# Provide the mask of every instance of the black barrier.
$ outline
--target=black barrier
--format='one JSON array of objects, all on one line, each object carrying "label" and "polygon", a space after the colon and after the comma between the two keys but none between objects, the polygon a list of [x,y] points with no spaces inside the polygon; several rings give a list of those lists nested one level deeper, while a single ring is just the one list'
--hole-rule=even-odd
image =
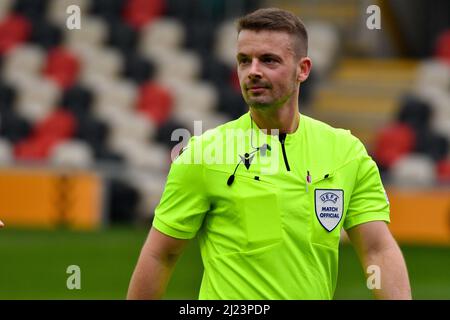
[{"label": "black barrier", "polygon": [[103,319],[110,314],[119,319],[136,319],[140,318],[149,320],[158,319],[170,320],[235,319],[299,319],[349,317],[368,318],[386,317],[389,312],[401,311],[402,319],[413,315],[420,318],[422,314],[428,317],[432,314],[445,314],[450,305],[450,301],[386,301],[364,300],[354,301],[350,300],[340,301],[300,301],[296,300],[246,301],[235,300],[231,301],[197,301],[177,300],[155,301],[84,301],[52,301],[48,300],[34,301],[0,301],[0,309],[3,314],[9,314],[9,310],[16,317],[29,313],[35,317],[40,314],[48,317],[54,315],[59,319],[80,319],[91,318],[98,314]]}]

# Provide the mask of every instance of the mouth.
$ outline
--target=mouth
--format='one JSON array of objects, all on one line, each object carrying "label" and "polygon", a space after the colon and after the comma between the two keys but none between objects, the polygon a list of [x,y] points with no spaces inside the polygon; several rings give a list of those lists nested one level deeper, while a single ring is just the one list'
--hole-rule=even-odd
[{"label": "mouth", "polygon": [[253,93],[258,93],[263,91],[267,89],[267,87],[261,86],[254,86],[252,87],[248,87],[247,90]]}]

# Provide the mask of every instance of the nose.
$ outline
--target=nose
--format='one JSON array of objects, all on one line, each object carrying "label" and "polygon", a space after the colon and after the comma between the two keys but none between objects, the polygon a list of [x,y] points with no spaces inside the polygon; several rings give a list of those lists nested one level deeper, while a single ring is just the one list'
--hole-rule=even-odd
[{"label": "nose", "polygon": [[249,79],[260,78],[262,78],[262,72],[261,72],[259,63],[258,59],[253,59],[250,67],[248,75]]}]

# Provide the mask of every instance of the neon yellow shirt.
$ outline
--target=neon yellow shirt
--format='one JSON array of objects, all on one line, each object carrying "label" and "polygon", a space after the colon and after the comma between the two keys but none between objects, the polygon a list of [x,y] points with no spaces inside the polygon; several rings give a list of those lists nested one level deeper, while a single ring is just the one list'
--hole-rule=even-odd
[{"label": "neon yellow shirt", "polygon": [[[389,221],[389,206],[376,164],[368,155],[362,143],[347,130],[337,129],[301,114],[299,126],[294,133],[285,135],[266,135],[252,120],[247,112],[241,117],[191,139],[187,148],[172,164],[161,201],[156,210],[153,226],[163,233],[176,238],[189,239],[198,235],[204,270],[199,299],[333,299],[338,270],[338,251],[341,229],[348,229],[363,223],[376,220]],[[229,186],[230,177],[236,169],[234,180]],[[253,128],[250,135],[240,135],[241,130],[248,133]]]}]

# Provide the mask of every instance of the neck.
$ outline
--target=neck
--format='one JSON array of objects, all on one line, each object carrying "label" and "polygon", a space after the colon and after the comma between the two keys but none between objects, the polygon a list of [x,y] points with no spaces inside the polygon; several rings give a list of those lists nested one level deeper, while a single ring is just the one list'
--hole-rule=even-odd
[{"label": "neck", "polygon": [[298,127],[299,123],[300,115],[298,111],[298,104],[296,103],[289,106],[290,105],[285,105],[279,108],[258,109],[250,107],[250,113],[253,120],[257,125],[261,129],[271,130],[274,129],[278,129],[280,133],[292,133],[296,131]]}]

